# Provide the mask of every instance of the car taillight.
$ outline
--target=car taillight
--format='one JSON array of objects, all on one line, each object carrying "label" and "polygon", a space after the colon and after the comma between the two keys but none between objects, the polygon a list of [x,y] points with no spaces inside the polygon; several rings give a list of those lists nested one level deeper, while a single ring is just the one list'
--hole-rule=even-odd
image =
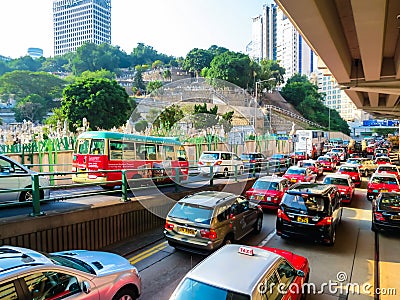
[{"label": "car taillight", "polygon": [[316,224],[318,226],[322,226],[331,225],[333,220],[333,217],[329,216],[330,217],[325,217]]},{"label": "car taillight", "polygon": [[257,161],[253,159],[249,161],[251,162],[249,163],[255,163]]},{"label": "car taillight", "polygon": [[378,212],[374,212],[374,216],[375,220],[381,221],[385,221],[385,217],[381,214],[383,213]]},{"label": "car taillight", "polygon": [[174,224],[170,223],[167,221],[165,224],[164,228],[168,230],[172,230],[174,228]]},{"label": "car taillight", "polygon": [[277,197],[273,197],[272,200],[272,202],[277,203],[279,203],[279,198]]},{"label": "car taillight", "polygon": [[277,217],[290,222],[291,221],[287,215],[280,209],[278,209],[277,213]]},{"label": "car taillight", "polygon": [[220,165],[223,163],[221,162],[223,161],[219,160],[215,162],[214,165]]},{"label": "car taillight", "polygon": [[200,162],[199,160],[198,165],[204,165],[204,164],[201,160]]},{"label": "car taillight", "polygon": [[217,234],[215,230],[211,229],[212,230],[205,229],[201,229],[200,231],[201,237],[206,238],[212,239],[212,240],[217,238]]}]

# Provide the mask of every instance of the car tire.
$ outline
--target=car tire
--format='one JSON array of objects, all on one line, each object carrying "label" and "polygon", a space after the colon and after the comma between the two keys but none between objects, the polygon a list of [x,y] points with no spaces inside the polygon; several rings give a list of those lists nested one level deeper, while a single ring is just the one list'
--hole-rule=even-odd
[{"label": "car tire", "polygon": [[260,233],[262,229],[262,225],[263,219],[260,215],[260,217],[258,217],[255,224],[254,225],[254,229],[255,233]]},{"label": "car tire", "polygon": [[336,227],[334,227],[332,232],[329,238],[329,241],[327,243],[328,246],[333,246],[336,240]]},{"label": "car tire", "polygon": [[132,288],[123,288],[119,290],[113,298],[112,300],[130,300],[137,299],[138,297],[138,291]]},{"label": "car tire", "polygon": [[[307,294],[308,288],[302,288],[302,294],[300,300],[306,300],[307,296]],[[304,282],[303,285],[308,283],[309,281],[309,274],[307,274],[307,277],[306,277]]]},{"label": "car tire", "polygon": [[[19,202],[32,202],[33,198],[32,192],[30,191],[22,191],[19,198]],[[40,199],[44,199],[44,194],[43,190],[41,190],[39,191]],[[28,187],[26,188],[30,188],[32,187]]]},{"label": "car tire", "polygon": [[364,172],[364,176],[367,177],[368,177],[369,173],[368,174],[368,170],[365,170]]},{"label": "car tire", "polygon": [[228,234],[224,239],[223,244],[222,242],[222,246],[230,244],[233,244],[234,243],[234,239],[233,234]]},{"label": "car tire", "polygon": [[375,232],[379,232],[378,231],[373,221],[371,224],[371,231]]},{"label": "car tire", "polygon": [[223,172],[223,176],[224,178],[228,178],[229,176],[229,172],[227,168],[225,168]]},{"label": "car tire", "polygon": [[106,191],[113,191],[115,187],[116,186],[111,186],[101,185],[102,189],[104,189]]}]

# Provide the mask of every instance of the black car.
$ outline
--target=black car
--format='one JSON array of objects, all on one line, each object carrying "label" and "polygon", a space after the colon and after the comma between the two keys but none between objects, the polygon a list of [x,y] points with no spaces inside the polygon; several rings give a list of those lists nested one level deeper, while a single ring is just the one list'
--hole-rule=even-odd
[{"label": "black car", "polygon": [[382,192],[372,203],[372,222],[371,229],[374,231],[382,231],[386,230],[391,231],[395,231],[399,232],[400,228],[400,193],[392,192]]},{"label": "black car", "polygon": [[256,172],[261,172],[262,169],[266,167],[266,163],[267,161],[263,154],[258,152],[251,152],[249,153],[242,153],[240,157],[243,162],[245,169],[250,171],[251,172],[255,171]]},{"label": "black car", "polygon": [[329,245],[334,245],[336,237],[336,227],[341,222],[342,210],[340,196],[337,187],[331,184],[313,183],[299,183],[294,185],[286,191],[278,210],[276,222],[276,231],[278,236],[285,237],[298,237],[307,239],[311,239],[315,241],[321,241]]}]

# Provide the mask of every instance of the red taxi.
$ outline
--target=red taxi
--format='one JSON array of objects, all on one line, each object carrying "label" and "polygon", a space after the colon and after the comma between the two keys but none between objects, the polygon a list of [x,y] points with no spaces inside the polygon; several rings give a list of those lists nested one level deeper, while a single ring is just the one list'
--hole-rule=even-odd
[{"label": "red taxi", "polygon": [[341,166],[337,171],[338,174],[346,174],[350,176],[356,187],[360,187],[361,185],[361,174],[359,165],[353,164],[345,164]]},{"label": "red taxi", "polygon": [[380,166],[379,164],[375,172],[376,173],[383,173],[394,174],[399,180],[400,178],[400,172],[397,166],[396,165],[388,164],[381,164]]},{"label": "red taxi", "polygon": [[389,157],[385,156],[380,156],[375,159],[375,164],[379,165],[384,164],[392,164],[391,159]]},{"label": "red taxi", "polygon": [[257,202],[263,209],[277,209],[280,203],[285,192],[288,188],[290,186],[290,182],[286,178],[274,176],[263,176],[256,180],[253,185],[246,193],[246,198],[253,202]]},{"label": "red taxi", "polygon": [[296,162],[302,160],[308,159],[308,154],[307,156],[306,152],[302,151],[296,151],[290,154],[290,159],[291,157],[292,162]]},{"label": "red taxi", "polygon": [[317,175],[311,171],[311,169],[304,167],[292,166],[287,169],[285,173],[282,177],[287,178],[291,183],[304,182],[316,182],[316,179]]},{"label": "red taxi", "polygon": [[[170,300],[187,299],[195,300],[212,299],[280,299],[284,300],[305,299],[307,288],[304,284],[309,281],[310,266],[307,258],[285,250],[266,247],[246,246],[230,244],[223,247],[203,260],[187,273],[171,295]],[[232,265],[239,271],[232,273]]]},{"label": "red taxi", "polygon": [[350,204],[352,201],[354,195],[355,187],[355,186],[351,179],[349,175],[345,174],[339,174],[335,173],[333,174],[328,174],[324,179],[322,183],[327,184],[332,184],[336,186],[337,187],[340,194],[341,200],[342,203],[346,203]]},{"label": "red taxi", "polygon": [[318,156],[317,162],[322,166],[324,171],[334,171],[336,168],[336,164],[334,160],[331,157],[327,156],[320,156],[319,158]]},{"label": "red taxi", "polygon": [[367,198],[368,200],[372,200],[376,198],[381,192],[399,192],[400,190],[400,186],[398,178],[393,174],[374,173],[371,177],[368,183],[367,194]]},{"label": "red taxi", "polygon": [[331,157],[335,162],[337,166],[338,165],[339,165],[341,161],[341,159],[338,153],[336,152],[328,152],[324,155],[327,156]]},{"label": "red taxi", "polygon": [[297,166],[298,165],[300,167],[304,167],[308,168],[319,177],[319,176],[323,176],[323,167],[315,160],[305,160],[298,162]]}]

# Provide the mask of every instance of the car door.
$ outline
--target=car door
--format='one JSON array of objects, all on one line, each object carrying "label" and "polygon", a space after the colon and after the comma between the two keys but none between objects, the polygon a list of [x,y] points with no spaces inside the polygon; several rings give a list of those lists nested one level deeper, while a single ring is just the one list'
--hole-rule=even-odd
[{"label": "car door", "polygon": [[253,226],[257,219],[257,211],[251,208],[249,201],[245,198],[241,196],[237,197],[232,207],[233,217],[233,223],[235,234],[235,239],[240,239],[252,230]]},{"label": "car door", "polygon": [[[0,194],[0,202],[13,201],[18,201],[19,196],[20,192],[17,191],[13,192],[2,192],[21,188],[20,187],[20,182],[24,177],[15,176],[16,172],[15,165],[10,161],[5,158],[0,157],[0,191],[2,191]],[[17,172],[20,173],[22,172]]]}]

